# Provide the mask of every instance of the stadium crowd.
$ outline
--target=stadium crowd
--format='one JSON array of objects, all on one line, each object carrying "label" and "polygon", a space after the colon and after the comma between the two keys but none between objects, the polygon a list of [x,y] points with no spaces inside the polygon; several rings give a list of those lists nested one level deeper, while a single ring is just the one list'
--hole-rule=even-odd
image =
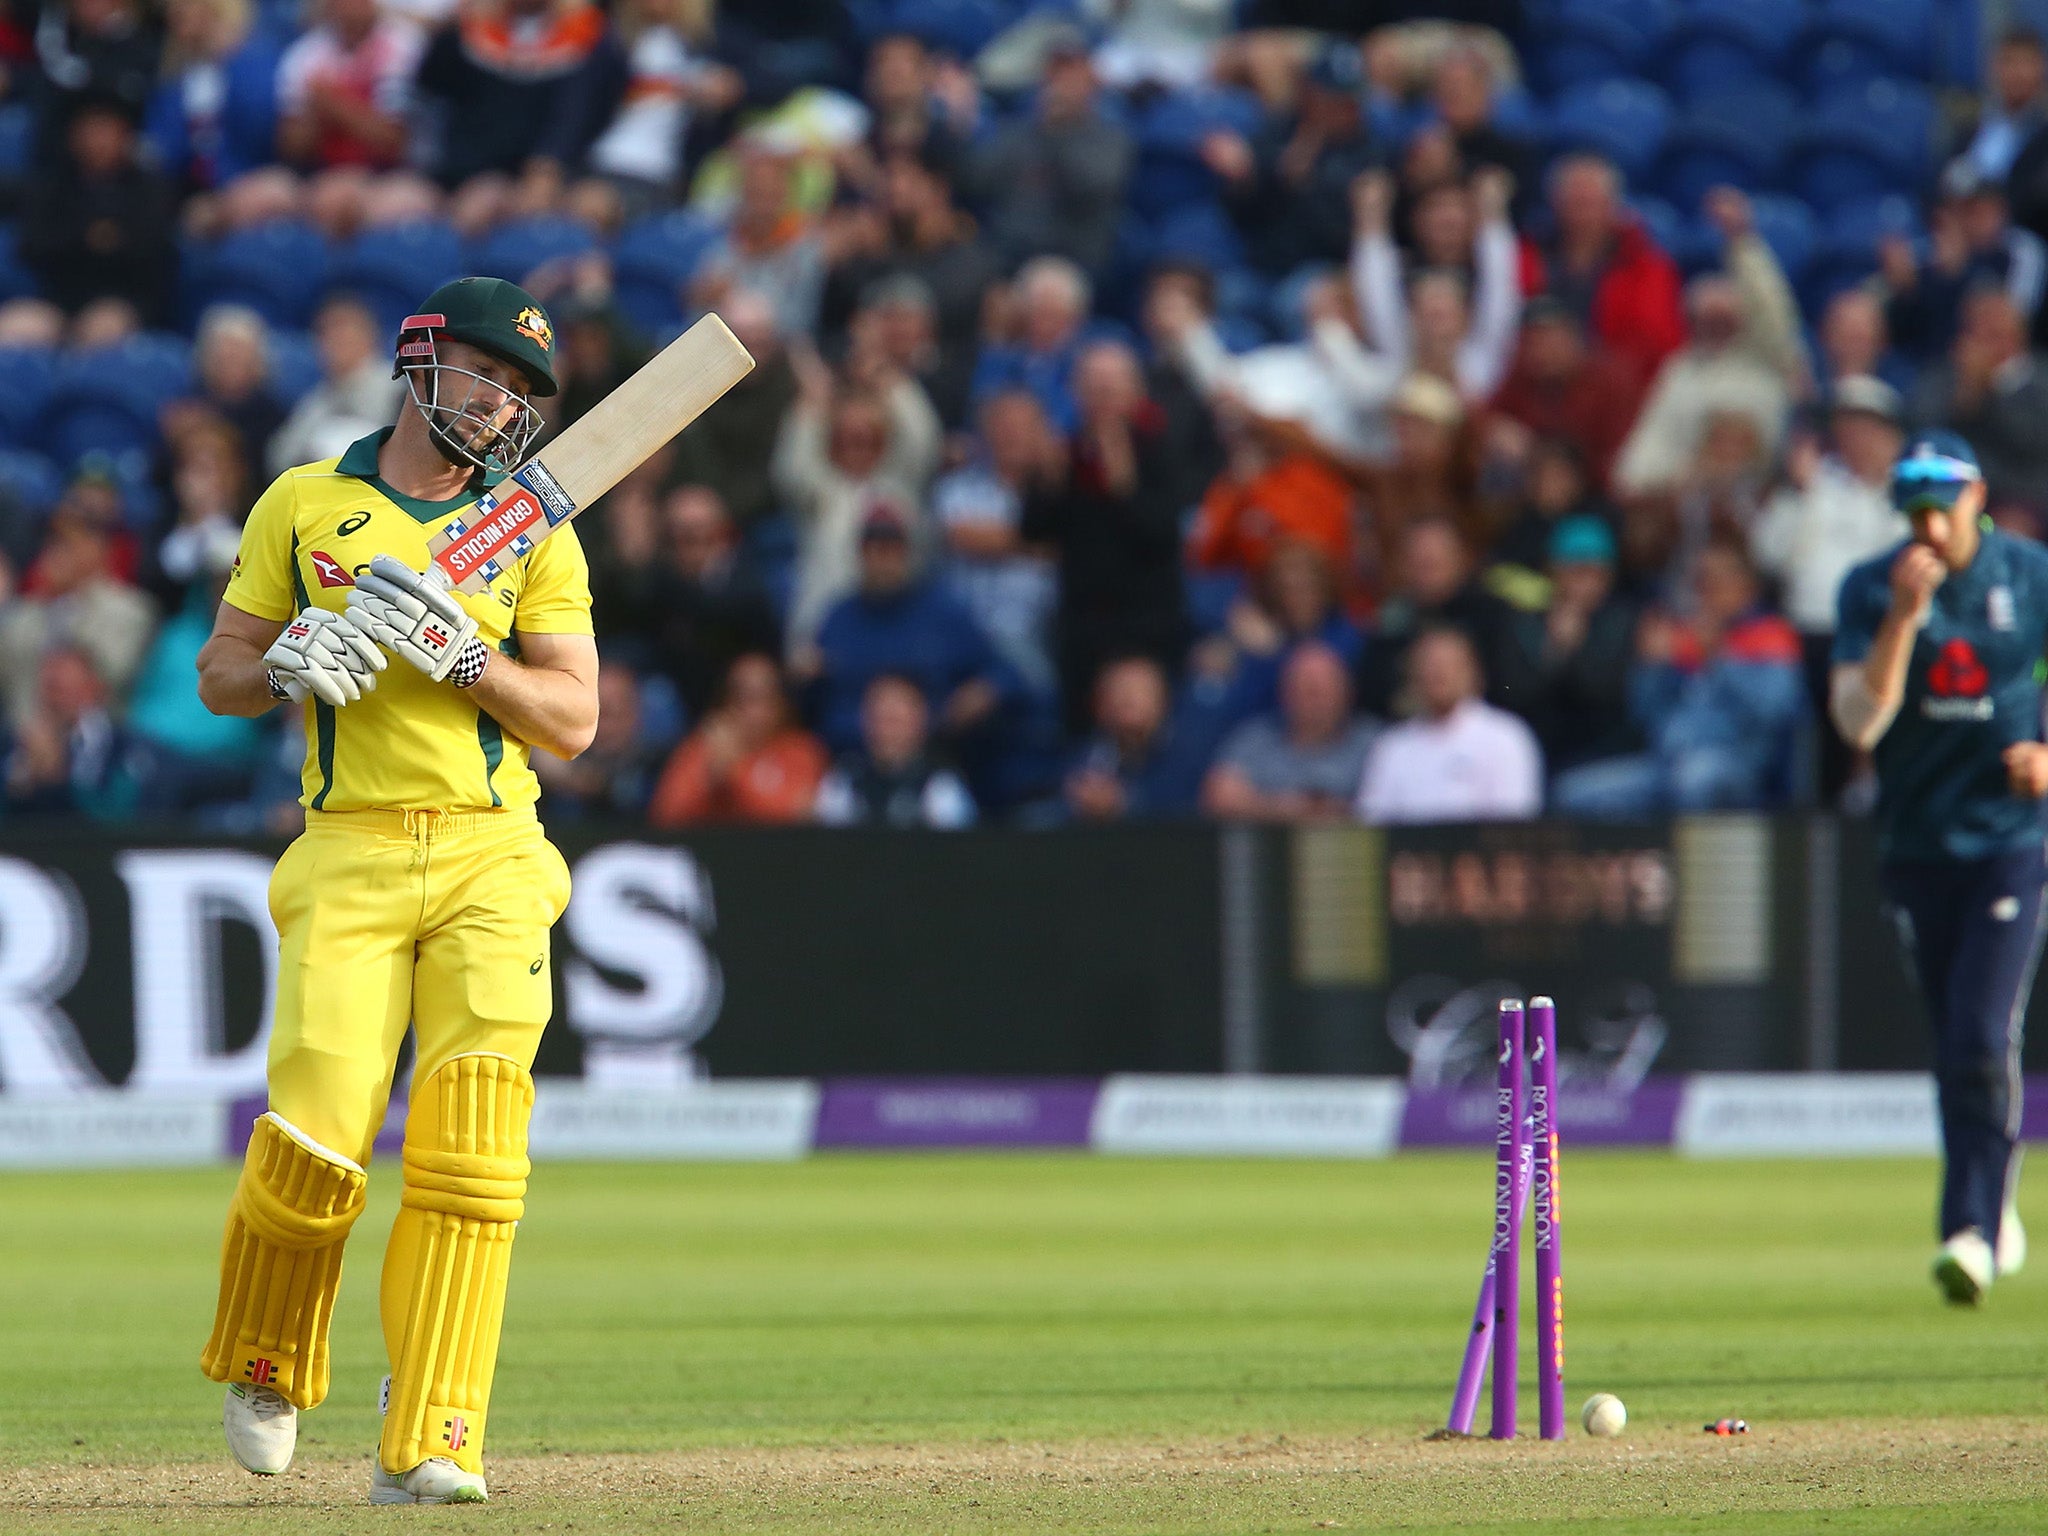
[{"label": "stadium crowd", "polygon": [[598,741],[576,762],[543,761],[547,816],[944,826],[1184,815],[1420,821],[1857,803],[1869,779],[1820,722],[1838,579],[1905,531],[1886,487],[1905,430],[1949,425],[1976,444],[2001,525],[2037,535],[2047,506],[2048,65],[2034,31],[1971,38],[1966,0],[1735,7],[1628,0],[862,0],[614,0],[79,0],[14,0],[0,26],[0,180],[13,208],[0,270],[0,687],[6,709],[0,817],[190,816],[221,829],[289,828],[303,743],[297,710],[258,722],[206,714],[192,675],[249,506],[279,468],[339,453],[398,409],[390,340],[409,304],[460,270],[514,277],[551,307],[564,380],[550,428],[575,420],[701,309],[718,309],[760,361],[754,375],[583,519],[605,669]]}]

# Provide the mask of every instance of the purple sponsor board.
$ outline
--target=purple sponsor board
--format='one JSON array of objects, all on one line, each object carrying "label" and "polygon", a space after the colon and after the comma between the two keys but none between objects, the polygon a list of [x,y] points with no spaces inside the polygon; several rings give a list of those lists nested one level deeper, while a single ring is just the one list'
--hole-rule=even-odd
[{"label": "purple sponsor board", "polygon": [[1087,1147],[1099,1085],[1095,1080],[926,1079],[853,1079],[828,1082],[824,1087],[815,1141],[817,1147]]},{"label": "purple sponsor board", "polygon": [[[1650,1078],[1632,1090],[1562,1084],[1556,1105],[1558,1134],[1566,1149],[1574,1145],[1669,1145],[1683,1090],[1683,1080]],[[1497,1094],[1490,1086],[1473,1089],[1409,1089],[1404,1113],[1401,1146],[1480,1146],[1495,1141]]]},{"label": "purple sponsor board", "polygon": [[2024,1081],[2025,1095],[2021,1135],[2024,1140],[2048,1140],[2048,1076],[2028,1076]]}]

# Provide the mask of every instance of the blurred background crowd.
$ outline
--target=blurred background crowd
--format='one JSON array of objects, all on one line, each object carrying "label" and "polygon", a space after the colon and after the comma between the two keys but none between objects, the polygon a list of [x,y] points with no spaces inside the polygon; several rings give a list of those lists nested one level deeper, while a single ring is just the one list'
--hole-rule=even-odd
[{"label": "blurred background crowd", "polygon": [[753,376],[577,524],[591,557],[604,678],[598,743],[575,763],[543,762],[547,816],[944,826],[1195,815],[1421,821],[1862,804],[1869,777],[1825,728],[1820,702],[1839,576],[1905,532],[1885,490],[1903,432],[1939,424],[1976,444],[2000,524],[2036,536],[2048,511],[2048,377],[2037,365],[2048,263],[2048,7],[1932,0],[747,0],[9,0],[0,23],[0,817],[188,816],[220,830],[290,827],[302,723],[214,719],[196,701],[192,671],[250,504],[280,468],[334,454],[393,418],[395,323],[442,278],[475,271],[521,280],[551,307],[564,379],[550,429],[572,422],[704,308],[717,308],[760,360]]}]

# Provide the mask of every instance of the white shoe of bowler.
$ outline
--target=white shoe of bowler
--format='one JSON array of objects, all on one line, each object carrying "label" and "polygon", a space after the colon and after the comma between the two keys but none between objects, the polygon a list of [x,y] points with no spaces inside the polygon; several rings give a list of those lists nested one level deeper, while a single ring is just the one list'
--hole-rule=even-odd
[{"label": "white shoe of bowler", "polygon": [[1997,1268],[1994,1251],[1977,1228],[1971,1227],[1953,1235],[1938,1248],[1932,1267],[1933,1277],[1951,1303],[1959,1305],[1976,1305],[1991,1287]]},{"label": "white shoe of bowler", "polygon": [[296,1408],[272,1388],[233,1383],[227,1387],[223,1408],[223,1428],[230,1452],[238,1464],[251,1473],[268,1476],[285,1472],[293,1458],[296,1440]]},{"label": "white shoe of bowler", "polygon": [[1996,1245],[1996,1268],[1998,1277],[2003,1278],[2020,1272],[2024,1267],[2027,1255],[2027,1238],[2015,1204],[2009,1204],[2003,1209]]}]

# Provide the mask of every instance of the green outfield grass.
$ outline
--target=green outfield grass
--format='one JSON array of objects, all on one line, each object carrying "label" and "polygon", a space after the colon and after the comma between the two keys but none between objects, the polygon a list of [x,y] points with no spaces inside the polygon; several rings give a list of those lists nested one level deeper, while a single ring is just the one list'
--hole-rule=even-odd
[{"label": "green outfield grass", "polygon": [[[0,1531],[359,1531],[426,1516],[520,1533],[545,1529],[920,1533],[1045,1530],[1221,1533],[1326,1529],[1858,1532],[2048,1530],[2048,1274],[2015,1277],[1974,1314],[1942,1308],[1926,1276],[1934,1170],[1924,1161],[1687,1163],[1659,1155],[1585,1153],[1569,1158],[1564,1185],[1570,1400],[1616,1391],[1633,1417],[1620,1442],[1424,1445],[1446,1409],[1489,1227],[1490,1161],[1480,1152],[1357,1164],[1115,1160],[1077,1156],[831,1156],[785,1167],[556,1165],[537,1172],[519,1242],[490,1440],[498,1498],[484,1511],[377,1511],[358,1507],[383,1360],[374,1317],[375,1276],[396,1170],[380,1164],[337,1321],[333,1396],[303,1427],[300,1466],[269,1483],[221,1470],[216,1389],[197,1376],[231,1171],[0,1176]],[[1700,1424],[1727,1414],[1752,1422],[1747,1441],[1715,1441]],[[2048,1201],[2029,1200],[2036,1233],[2048,1239]],[[1525,1423],[1533,1431],[1533,1365],[1525,1371]]]}]

